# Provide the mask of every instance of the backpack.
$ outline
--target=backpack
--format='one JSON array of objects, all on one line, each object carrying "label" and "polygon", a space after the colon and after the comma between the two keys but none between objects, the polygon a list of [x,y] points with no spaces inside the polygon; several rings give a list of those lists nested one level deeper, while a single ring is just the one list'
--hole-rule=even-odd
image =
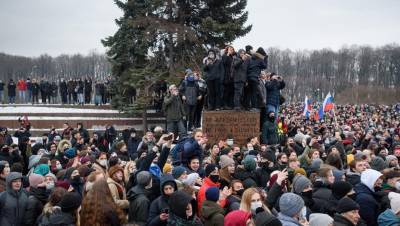
[{"label": "backpack", "polygon": [[180,139],[176,145],[172,148],[171,153],[173,162],[172,164],[173,166],[177,166],[181,165],[182,161],[182,156],[184,149],[184,145],[189,142],[192,142],[193,138],[189,137],[182,137],[182,139]]}]

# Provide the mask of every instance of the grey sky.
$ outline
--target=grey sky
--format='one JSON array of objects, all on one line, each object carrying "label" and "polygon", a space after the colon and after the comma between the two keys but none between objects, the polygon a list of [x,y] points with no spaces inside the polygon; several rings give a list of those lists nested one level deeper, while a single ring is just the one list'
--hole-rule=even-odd
[{"label": "grey sky", "polygon": [[[246,36],[234,42],[234,46],[242,48],[245,44],[267,47],[274,46],[293,49],[318,49],[326,47],[337,49],[344,45],[356,44],[360,45],[367,44],[377,46],[400,41],[400,1],[396,0],[259,0],[248,0],[248,9],[250,13],[248,23],[253,25],[253,30]],[[111,0],[0,0],[0,52],[29,56],[37,56],[43,53],[47,53],[54,56],[63,53],[79,53],[86,54],[91,50],[96,49],[100,52],[104,52],[104,47],[100,44],[100,39],[113,34],[117,28],[113,20],[122,14]]]}]

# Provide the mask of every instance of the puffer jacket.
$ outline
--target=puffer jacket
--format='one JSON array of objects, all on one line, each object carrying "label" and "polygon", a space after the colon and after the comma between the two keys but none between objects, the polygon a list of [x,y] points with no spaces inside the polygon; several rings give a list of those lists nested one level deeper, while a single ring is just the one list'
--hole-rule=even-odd
[{"label": "puffer jacket", "polygon": [[285,83],[282,79],[281,81],[275,80],[269,80],[271,81],[267,81],[265,85],[267,93],[266,102],[267,105],[279,106],[280,104],[280,90],[284,89],[285,85]]},{"label": "puffer jacket", "polygon": [[6,191],[0,194],[0,225],[15,226],[21,226],[25,225],[25,216],[28,205],[28,198],[26,194],[22,189],[22,188],[18,191],[13,190],[11,186],[11,182],[18,179],[22,179],[22,174],[15,172],[11,172],[6,178]]},{"label": "puffer jacket", "polygon": [[46,203],[50,193],[45,189],[47,188],[43,187],[35,188],[31,187],[30,196],[29,194],[28,200],[28,204],[26,213],[25,218],[26,216],[26,224],[29,225],[38,225],[36,222],[37,218],[40,216],[43,211],[44,206]]},{"label": "puffer jacket", "polygon": [[140,185],[136,185],[128,191],[127,197],[129,201],[129,212],[128,219],[129,223],[135,223],[140,226],[142,226],[146,225],[148,218],[150,204],[150,200],[147,197],[149,192],[141,186]]},{"label": "puffer jacket", "polygon": [[258,81],[261,71],[267,68],[267,57],[265,57],[258,53],[256,53],[251,57],[247,70],[247,79],[250,80],[254,81]]}]

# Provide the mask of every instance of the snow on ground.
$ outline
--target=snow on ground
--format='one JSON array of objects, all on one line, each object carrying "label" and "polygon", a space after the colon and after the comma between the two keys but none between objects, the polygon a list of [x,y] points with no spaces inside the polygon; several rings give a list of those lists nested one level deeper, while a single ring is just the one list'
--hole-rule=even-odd
[{"label": "snow on ground", "polygon": [[29,106],[0,106],[0,113],[20,114],[33,113],[76,113],[83,114],[104,113],[118,113],[118,111],[116,110],[100,109],[96,109],[64,108],[57,107]]}]

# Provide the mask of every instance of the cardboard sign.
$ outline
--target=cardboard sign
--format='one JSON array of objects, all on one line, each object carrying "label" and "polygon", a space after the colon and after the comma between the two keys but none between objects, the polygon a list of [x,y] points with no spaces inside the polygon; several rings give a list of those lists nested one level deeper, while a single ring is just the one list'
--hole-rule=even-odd
[{"label": "cardboard sign", "polygon": [[260,132],[260,112],[234,111],[204,111],[203,114],[203,127],[202,125],[203,132],[208,138],[208,142],[211,144],[218,142],[221,139],[225,139],[229,136],[233,136],[235,144],[241,145],[245,144],[247,139],[255,136],[259,136]]}]

